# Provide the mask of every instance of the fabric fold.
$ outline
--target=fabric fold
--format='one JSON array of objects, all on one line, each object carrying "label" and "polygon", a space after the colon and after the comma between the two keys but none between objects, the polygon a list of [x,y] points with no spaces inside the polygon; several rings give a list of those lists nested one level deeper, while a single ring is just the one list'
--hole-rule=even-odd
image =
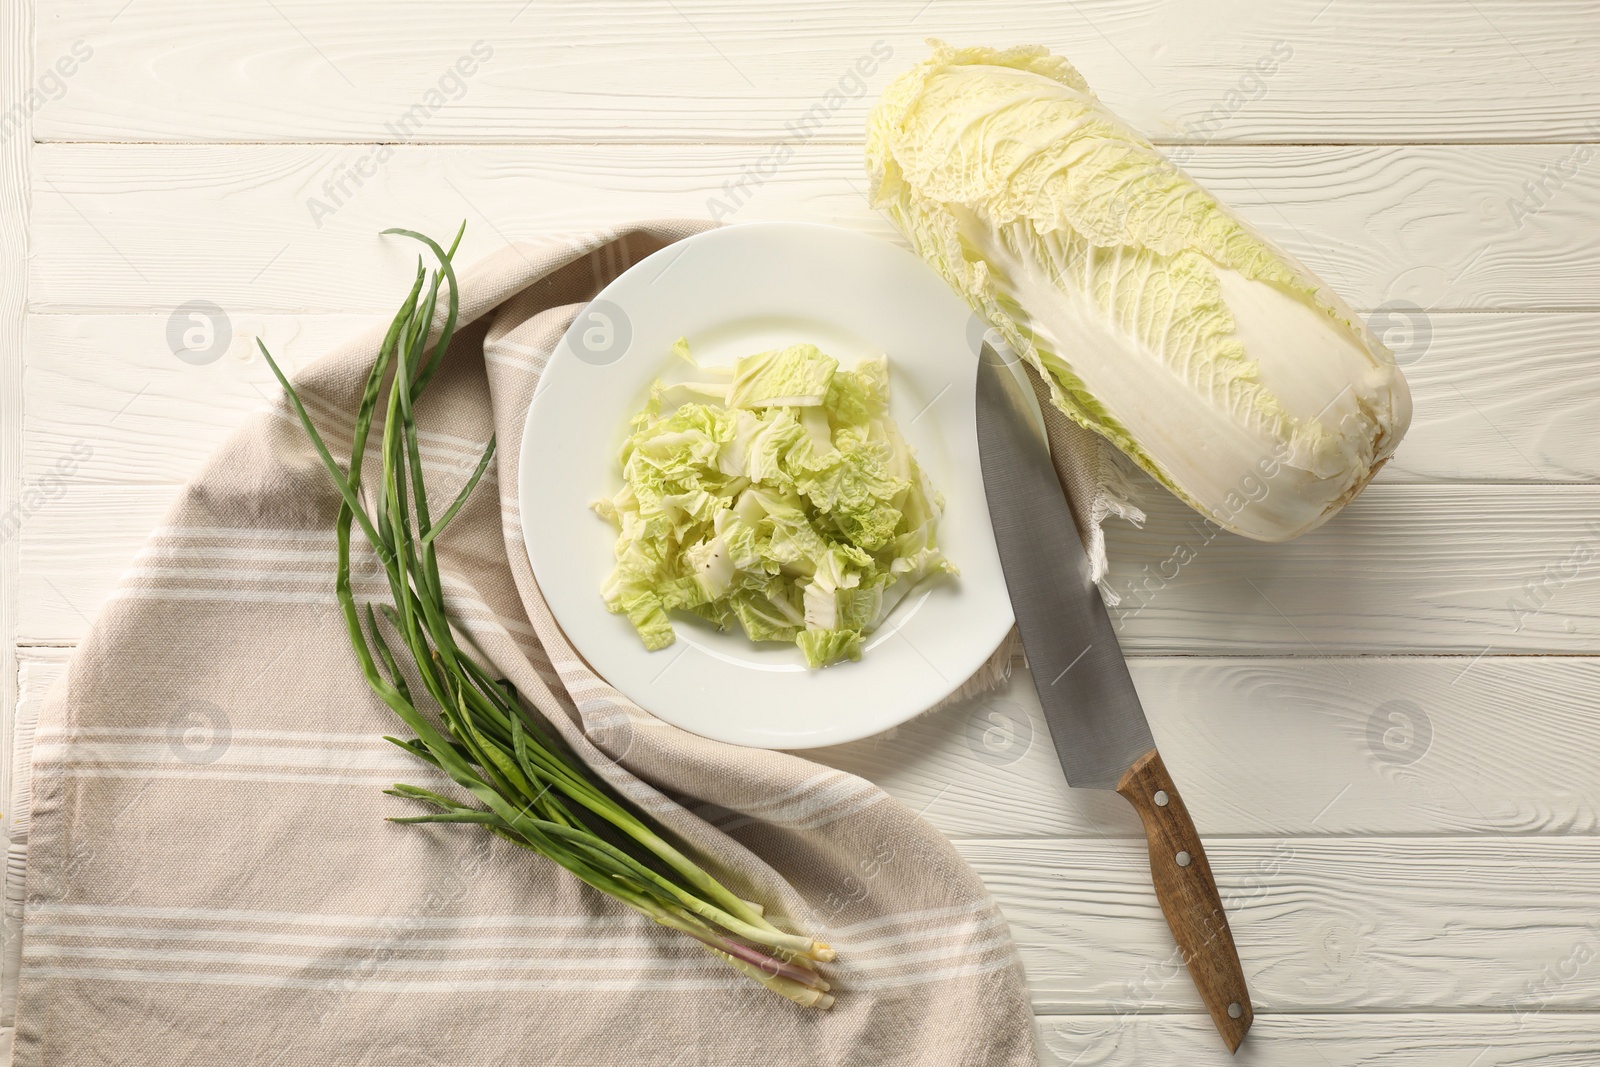
[{"label": "fabric fold", "polygon": [[[122,579],[41,714],[33,750],[25,915],[15,1051],[16,1064],[483,1064],[1014,1064],[1035,1063],[1029,1001],[1004,920],[978,878],[937,830],[869,782],[791,754],[738,748],[694,736],[653,718],[589,671],[543,603],[522,546],[516,485],[522,424],[542,367],[576,312],[621,270],[706,224],[664,221],[509,246],[461,275],[462,328],[417,417],[431,496],[448,501],[466,480],[491,432],[501,442],[496,461],[439,545],[448,603],[464,634],[599,773],[689,844],[732,888],[836,946],[834,1009],[809,1012],[754,986],[681,936],[657,928],[542,860],[465,826],[395,826],[383,817],[415,813],[408,802],[379,792],[392,782],[443,785],[441,775],[380,740],[400,724],[366,689],[345,637],[332,590],[336,494],[282,399],[214,455]],[[371,332],[312,364],[295,379],[330,447],[349,449],[351,415],[380,334]],[[357,597],[385,598],[378,562],[358,536],[353,565]]]}]

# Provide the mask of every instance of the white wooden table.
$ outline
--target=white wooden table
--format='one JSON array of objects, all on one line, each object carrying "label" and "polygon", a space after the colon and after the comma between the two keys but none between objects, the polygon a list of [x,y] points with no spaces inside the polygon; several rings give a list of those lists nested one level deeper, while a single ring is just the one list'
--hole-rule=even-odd
[{"label": "white wooden table", "polygon": [[[25,742],[37,704],[119,572],[207,453],[274,391],[251,336],[300,363],[384,315],[412,268],[376,232],[395,224],[443,234],[467,218],[466,261],[517,237],[640,216],[807,218],[890,234],[865,204],[860,142],[866,104],[937,35],[962,43],[1044,43],[1074,60],[1105,99],[1387,329],[1414,386],[1417,419],[1397,457],[1359,501],[1322,530],[1284,547],[1211,537],[1181,505],[1154,497],[1147,527],[1112,530],[1113,585],[1144,590],[1121,630],[1160,745],[1206,839],[1259,1007],[1241,1064],[1589,1065],[1600,1056],[1600,337],[1600,6],[1563,0],[1307,0],[1267,5],[1234,0],[913,0],[489,2],[13,0],[0,8],[0,650],[7,743]],[[981,870],[1011,920],[1029,975],[1044,1063],[1201,1066],[1226,1062],[1151,895],[1137,821],[1119,798],[1065,789],[1025,678],[1004,695],[826,755],[922,809]],[[175,310],[200,300],[220,307],[233,343],[212,363],[183,362],[167,339]],[[793,156],[736,195],[724,191],[785,144]],[[26,825],[6,807],[14,873]],[[1196,556],[1175,574],[1163,563],[1183,544]]]}]

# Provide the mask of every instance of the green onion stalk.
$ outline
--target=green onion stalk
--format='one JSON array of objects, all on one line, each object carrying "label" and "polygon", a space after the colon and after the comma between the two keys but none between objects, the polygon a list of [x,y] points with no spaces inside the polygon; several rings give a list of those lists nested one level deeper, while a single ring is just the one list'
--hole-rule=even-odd
[{"label": "green onion stalk", "polygon": [[[384,792],[435,808],[428,814],[392,818],[393,823],[471,823],[556,863],[585,883],[669,928],[684,933],[752,980],[802,1005],[827,1008],[834,1000],[814,964],[835,958],[828,944],[782,930],[764,917],[764,908],[737,896],[667,840],[665,830],[624,801],[525,707],[512,683],[494,677],[462,648],[446,611],[435,545],[483,476],[495,451],[492,437],[473,473],[448,507],[434,519],[423,480],[414,409],[441,364],[457,326],[459,299],[452,261],[465,225],[447,250],[425,235],[402,229],[385,230],[423,243],[438,265],[429,271],[420,256],[413,285],[386,333],[359,400],[348,466],[336,462],[292,385],[261,341],[257,341],[342,500],[336,521],[337,559],[335,590],[352,646],[370,688],[416,736],[385,739],[440,770],[479,803],[469,804],[421,787],[398,784]],[[351,587],[351,538],[357,524],[385,569],[392,603],[358,608]],[[416,670],[428,701],[413,695],[377,617],[381,613]],[[366,448],[381,406],[377,487],[363,485]],[[442,294],[447,310],[436,343],[427,345]]]}]

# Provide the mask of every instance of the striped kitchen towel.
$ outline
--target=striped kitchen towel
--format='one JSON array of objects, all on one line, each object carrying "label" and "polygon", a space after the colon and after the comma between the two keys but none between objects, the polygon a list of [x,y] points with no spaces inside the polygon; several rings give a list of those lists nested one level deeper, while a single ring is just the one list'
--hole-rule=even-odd
[{"label": "striped kitchen towel", "polygon": [[[435,499],[454,497],[492,431],[505,446],[440,548],[448,599],[459,623],[492,662],[615,787],[683,836],[732,887],[838,947],[833,1010],[804,1010],[757,987],[690,942],[595,893],[546,861],[469,827],[385,823],[415,806],[379,791],[396,780],[428,785],[429,769],[380,739],[399,724],[366,687],[349,646],[333,595],[335,492],[282,398],[213,457],[124,577],[43,711],[35,733],[15,1062],[23,1067],[119,1064],[285,1067],[348,1065],[620,1064],[693,1065],[1021,1064],[1035,1062],[1029,1002],[1005,923],[979,880],[938,832],[869,782],[792,755],[706,741],[656,720],[589,671],[548,614],[523,551],[515,492],[522,422],[543,366],[576,311],[619,271],[704,224],[658,223],[509,247],[462,277],[462,328],[418,418]],[[352,412],[379,339],[371,334],[311,365],[296,382],[330,446],[348,455]],[[383,598],[381,570],[358,536],[356,596]]]}]

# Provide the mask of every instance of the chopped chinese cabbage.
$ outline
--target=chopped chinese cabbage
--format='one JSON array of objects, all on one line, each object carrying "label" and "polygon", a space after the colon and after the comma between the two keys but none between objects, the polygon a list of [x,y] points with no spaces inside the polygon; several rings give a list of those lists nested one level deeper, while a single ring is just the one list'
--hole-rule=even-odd
[{"label": "chopped chinese cabbage", "polygon": [[809,343],[738,359],[731,376],[696,365],[683,339],[672,351],[698,369],[699,380],[654,387],[619,454],[625,486],[593,507],[617,529],[616,566],[601,590],[610,611],[628,616],[648,649],[664,648],[675,640],[669,612],[691,612],[725,629],[737,624],[751,640],[794,643],[812,668],[861,656],[863,642],[911,588],[926,577],[957,571],[938,549],[934,533],[944,507],[888,413],[888,362],[883,358],[864,360],[849,372]]}]

